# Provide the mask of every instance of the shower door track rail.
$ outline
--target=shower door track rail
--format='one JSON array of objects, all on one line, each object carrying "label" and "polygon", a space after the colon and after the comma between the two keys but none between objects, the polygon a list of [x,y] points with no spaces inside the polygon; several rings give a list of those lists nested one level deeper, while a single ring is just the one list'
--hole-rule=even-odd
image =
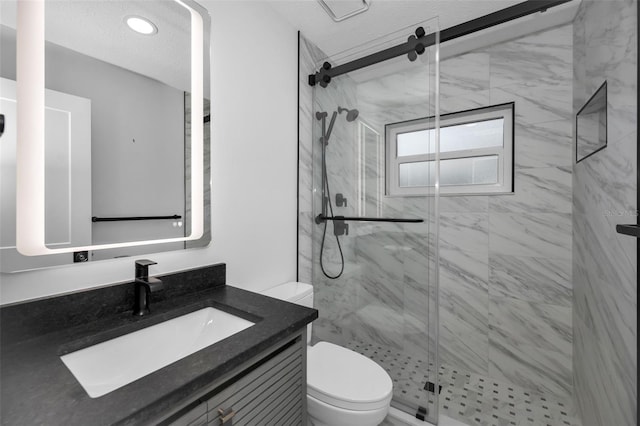
[{"label": "shower door track rail", "polygon": [[[416,54],[422,54],[426,48],[435,44],[435,33],[425,34],[421,27],[416,32],[416,36],[411,36],[406,42],[334,67],[327,61],[316,73],[308,75],[308,82],[310,86],[315,86],[318,82],[322,87],[326,87],[332,78],[391,59],[405,54],[409,55],[410,60],[415,60]],[[572,0],[528,0],[455,26],[440,31],[440,43],[454,39],[519,18],[538,12],[543,12],[550,8],[566,3]]]},{"label": "shower door track rail", "polygon": [[326,221],[353,221],[376,222],[381,222],[404,223],[423,223],[425,219],[415,218],[399,218],[361,217],[339,216],[326,216],[321,214],[316,217],[316,223],[320,223]]}]

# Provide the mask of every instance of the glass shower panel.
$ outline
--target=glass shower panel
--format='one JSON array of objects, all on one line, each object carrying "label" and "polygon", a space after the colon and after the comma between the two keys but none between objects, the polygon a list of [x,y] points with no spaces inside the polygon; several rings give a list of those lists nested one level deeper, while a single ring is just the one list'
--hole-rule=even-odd
[{"label": "glass shower panel", "polygon": [[[320,318],[314,322],[313,342],[328,341],[349,348],[374,360],[388,372],[393,381],[393,407],[436,424],[438,416],[437,299],[438,284],[437,225],[437,179],[439,162],[437,150],[438,42],[411,62],[406,55],[335,77],[326,87],[315,86],[313,96],[313,209],[316,220],[313,229],[313,281]],[[389,196],[385,188],[388,153],[385,126],[418,119],[429,120],[435,131],[425,132],[417,146],[406,147],[435,157],[431,162],[432,173],[423,173],[422,184],[436,188],[436,193],[428,196]],[[405,42],[419,25],[437,38],[438,24],[434,18],[341,54],[331,56],[317,64],[317,70],[326,61],[335,66]]]}]

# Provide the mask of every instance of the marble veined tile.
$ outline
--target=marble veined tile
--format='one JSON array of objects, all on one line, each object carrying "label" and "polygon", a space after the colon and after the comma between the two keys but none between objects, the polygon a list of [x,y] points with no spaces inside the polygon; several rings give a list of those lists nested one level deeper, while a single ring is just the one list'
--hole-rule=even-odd
[{"label": "marble veined tile", "polygon": [[[489,291],[488,284],[489,274],[488,261],[489,261],[487,253],[477,252],[469,252],[461,250],[441,249],[439,253],[440,281],[440,290],[445,292],[448,288],[459,292],[465,289],[478,290],[485,293]],[[474,320],[480,320],[486,316],[481,317]],[[474,301],[470,301],[466,303],[471,303]]]},{"label": "marble veined tile", "polygon": [[487,253],[489,236],[488,234],[489,227],[486,213],[441,213],[440,217],[439,242],[442,249],[460,250],[465,251],[472,252]]},{"label": "marble veined tile", "polygon": [[355,311],[349,326],[352,331],[361,341],[370,342],[398,349],[402,349],[404,345],[404,317],[402,311],[393,310],[386,306],[381,304],[369,304]]},{"label": "marble veined tile", "polygon": [[535,86],[542,84],[557,84],[561,82],[570,85],[572,73],[572,56],[573,34],[571,25],[564,26],[526,36],[504,43],[499,44],[488,49],[491,56],[491,87],[498,87],[523,82],[528,85]]},{"label": "marble veined tile", "polygon": [[488,212],[489,206],[489,196],[484,196],[440,196],[439,201],[439,211],[443,213],[483,213]]},{"label": "marble veined tile", "polygon": [[534,257],[524,257],[494,254],[492,253],[489,258],[489,294],[493,297],[509,297],[525,301],[548,303],[568,307],[572,307],[572,266],[570,261],[563,259],[554,259]]},{"label": "marble veined tile", "polygon": [[602,415],[606,415],[603,409],[602,413],[599,406],[603,400],[600,392],[589,392],[590,389],[600,389],[602,385],[596,382],[597,375],[593,374],[595,370],[594,356],[590,353],[597,349],[592,342],[593,340],[585,326],[580,319],[574,317],[574,350],[572,363],[573,369],[573,378],[575,391],[574,396],[576,412],[580,413],[584,426],[605,426]]},{"label": "marble veined tile", "polygon": [[515,169],[524,168],[555,167],[569,167],[574,163],[573,154],[573,147],[572,124],[568,119],[548,122],[531,124],[524,125],[520,123],[516,123],[515,130]]},{"label": "marble veined tile", "polygon": [[479,53],[469,53],[448,58],[440,62],[440,95],[444,97],[464,97],[471,92],[485,91],[489,89],[490,67],[490,54],[481,52]]},{"label": "marble veined tile", "polygon": [[631,426],[637,425],[637,364],[622,365],[616,357],[612,356],[611,349],[605,342],[598,341],[578,319],[575,328],[576,341],[575,374],[576,399],[585,425],[589,426],[593,425],[600,426],[612,425]]},{"label": "marble veined tile", "polygon": [[567,358],[565,354],[539,348],[535,343],[526,344],[516,341],[507,341],[501,337],[495,338],[491,330],[489,336],[489,376],[495,379],[509,382],[540,393],[548,393],[565,398],[572,394],[571,357]]},{"label": "marble veined tile", "polygon": [[502,254],[518,256],[542,257],[571,260],[572,237],[571,214],[561,213],[509,213],[491,212],[489,216],[489,244],[490,254]]},{"label": "marble veined tile", "polygon": [[476,372],[487,372],[488,362],[487,356],[488,346],[488,291],[487,282],[488,274],[487,257],[486,253],[468,252],[457,250],[440,250],[440,279],[439,312],[440,333],[439,338],[441,353],[441,358],[450,364]]},{"label": "marble veined tile", "polygon": [[570,168],[562,168],[551,167],[547,168],[537,168],[515,169],[514,193],[490,197],[489,202],[490,211],[495,212],[558,213],[571,213],[572,209],[572,176]]},{"label": "marble veined tile", "polygon": [[572,351],[572,312],[571,307],[532,302],[527,302],[511,298],[499,297],[491,297],[489,303],[489,326],[492,339],[502,341],[502,345],[516,344],[514,342],[535,346],[541,349],[557,352],[564,355],[570,360]]},{"label": "marble veined tile", "polygon": [[466,329],[460,325],[456,324],[455,317],[450,317],[449,313],[443,313],[440,318],[438,355],[440,360],[448,364],[477,374],[488,375],[489,367],[489,339],[487,331],[480,333],[474,329]]},{"label": "marble veined tile", "polygon": [[430,91],[428,75],[425,66],[416,66],[404,71],[391,74],[378,78],[367,81],[358,85],[357,90],[357,95],[358,101],[362,104],[376,105],[385,109],[392,110],[398,107],[402,107],[407,104],[418,105],[424,102],[429,97]]},{"label": "marble veined tile", "polygon": [[598,260],[595,264],[582,259],[582,264],[589,267],[590,272],[599,276],[604,280],[620,284],[625,293],[636,292],[637,249],[634,241],[614,232],[616,223],[634,223],[636,213],[635,198],[636,184],[633,178],[637,171],[637,165],[632,161],[637,148],[631,142],[635,139],[631,136],[581,162],[574,167],[574,222],[577,259],[591,257]]},{"label": "marble veined tile", "polygon": [[491,103],[495,104],[511,102],[515,102],[515,108],[516,123],[531,124],[542,123],[550,121],[564,120],[568,120],[572,119],[572,86],[569,84],[551,84],[538,87],[532,87],[524,83],[518,83],[505,86],[491,88]]},{"label": "marble veined tile", "polygon": [[440,114],[442,115],[450,113],[459,112],[478,108],[485,107],[490,105],[490,90],[483,90],[464,93],[452,96],[441,95],[440,100]]},{"label": "marble veined tile", "polygon": [[299,215],[298,240],[298,280],[307,283],[312,283],[312,262],[313,264],[312,226],[314,226],[311,212],[300,212]]},{"label": "marble veined tile", "polygon": [[[621,291],[617,283],[609,281],[604,281],[596,277],[586,275],[586,279],[575,282],[577,296],[575,298],[575,316],[587,327],[589,331],[603,346],[602,351],[615,360],[617,365],[629,367],[636,365],[637,347],[637,293],[631,294]],[[581,269],[580,265],[576,265],[577,270]]]}]

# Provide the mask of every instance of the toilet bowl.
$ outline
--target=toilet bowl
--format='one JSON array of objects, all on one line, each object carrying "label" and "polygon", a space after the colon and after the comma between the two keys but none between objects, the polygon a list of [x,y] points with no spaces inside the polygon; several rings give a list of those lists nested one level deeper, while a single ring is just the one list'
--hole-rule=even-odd
[{"label": "toilet bowl", "polygon": [[[383,368],[370,359],[349,349],[327,342],[320,342],[310,347],[311,325],[309,325],[307,335],[307,405],[310,424],[317,426],[378,426],[385,418],[389,410],[393,387],[391,378]],[[261,293],[265,295],[309,307],[313,307],[313,286],[304,283],[290,282],[273,287]]]}]

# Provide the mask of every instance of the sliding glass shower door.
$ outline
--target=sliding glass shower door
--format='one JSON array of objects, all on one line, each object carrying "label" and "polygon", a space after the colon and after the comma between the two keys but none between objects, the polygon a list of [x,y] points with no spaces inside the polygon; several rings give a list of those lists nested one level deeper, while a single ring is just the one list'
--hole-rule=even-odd
[{"label": "sliding glass shower door", "polygon": [[[407,42],[407,38],[425,40],[425,44],[397,57],[335,76],[313,87],[312,147],[313,224],[312,229],[312,280],[315,287],[315,303],[321,315],[314,323],[313,342],[328,341],[347,347],[374,360],[390,374],[394,386],[392,406],[436,424],[438,403],[437,314],[438,262],[437,241],[438,165],[438,43],[437,20],[430,20],[342,54],[323,59],[316,64],[316,69],[336,67]],[[422,124],[419,130],[411,124],[418,121]],[[406,130],[390,132],[392,128]]]}]

